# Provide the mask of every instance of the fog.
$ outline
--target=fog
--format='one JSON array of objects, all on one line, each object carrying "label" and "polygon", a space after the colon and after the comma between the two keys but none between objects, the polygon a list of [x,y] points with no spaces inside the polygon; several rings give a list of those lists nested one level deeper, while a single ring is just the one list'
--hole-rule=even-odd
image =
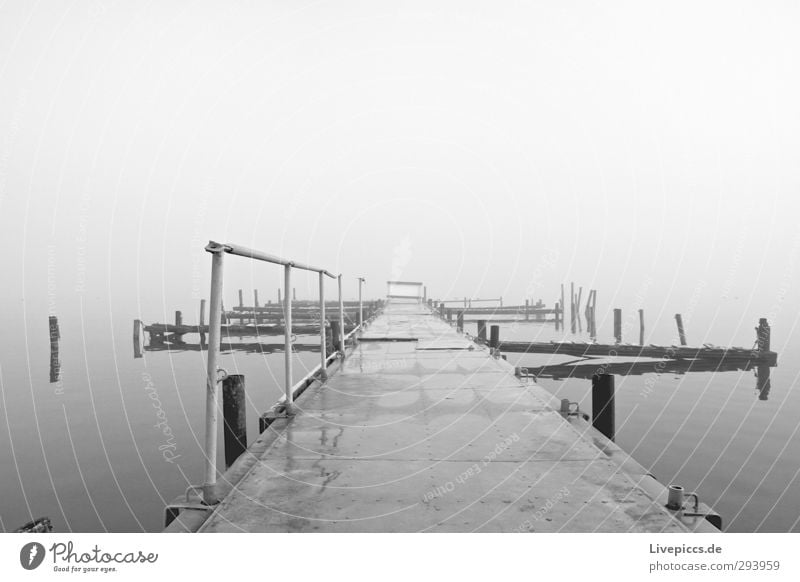
[{"label": "fog", "polygon": [[[718,2],[557,2],[498,6],[490,2],[404,3],[234,2],[219,3],[11,2],[0,8],[0,225],[5,249],[2,294],[8,317],[40,320],[44,311],[81,312],[85,318],[143,314],[150,320],[207,296],[210,260],[202,248],[209,239],[240,244],[344,273],[346,295],[355,296],[358,275],[367,278],[367,295],[383,296],[387,278],[424,281],[432,297],[505,297],[514,304],[531,295],[552,305],[559,283],[572,280],[601,290],[600,299],[628,306],[645,288],[650,305],[665,312],[681,311],[697,295],[705,302],[733,301],[764,315],[796,287],[797,227],[800,145],[798,6],[794,3]],[[281,274],[279,268],[232,258],[227,262],[226,297],[232,302],[236,288],[256,288],[274,301]],[[298,298],[313,297],[317,284],[312,276],[297,274]]]}]

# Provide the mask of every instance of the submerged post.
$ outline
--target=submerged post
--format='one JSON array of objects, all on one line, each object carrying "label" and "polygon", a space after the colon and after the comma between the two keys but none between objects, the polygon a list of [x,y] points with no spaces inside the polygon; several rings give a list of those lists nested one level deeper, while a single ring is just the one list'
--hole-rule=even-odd
[{"label": "submerged post", "polygon": [[645,332],[644,322],[643,309],[638,309],[639,317],[639,345],[642,346],[644,345],[644,330]]},{"label": "submerged post", "polygon": [[486,320],[478,320],[477,325],[477,334],[478,338],[485,341],[487,339],[486,328]]},{"label": "submerged post", "polygon": [[766,318],[760,318],[758,327],[756,328],[757,336],[757,344],[759,352],[765,352],[770,350],[771,336],[771,329]]},{"label": "submerged post", "polygon": [[622,310],[618,308],[613,309],[614,325],[614,334],[615,342],[618,344],[622,342],[622,331],[621,324],[622,314]]},{"label": "submerged post", "polygon": [[230,467],[235,461],[247,448],[245,381],[245,375],[229,375],[223,381],[223,404],[225,467]]},{"label": "submerged post", "polygon": [[489,347],[495,349],[499,347],[499,335],[500,329],[499,325],[492,325],[490,329],[490,336]]},{"label": "submerged post", "polygon": [[284,304],[285,329],[284,338],[285,360],[285,411],[287,415],[293,414],[293,396],[292,389],[293,385],[291,340],[292,334],[292,302],[290,293],[291,287],[291,265],[287,264],[284,267]]},{"label": "submerged post", "polygon": [[209,343],[207,359],[206,396],[205,456],[206,460],[205,477],[203,488],[203,501],[208,504],[216,504],[218,500],[216,494],[217,426],[218,376],[218,361],[220,352],[222,305],[224,250],[221,245],[209,245],[205,249],[212,254],[212,265],[209,307]]},{"label": "submerged post", "polygon": [[570,282],[570,292],[571,296],[570,307],[570,330],[572,334],[576,333],[575,308],[575,303],[574,282]]},{"label": "submerged post", "polygon": [[680,345],[685,346],[687,345],[685,333],[681,314],[675,314],[675,318],[678,330]]},{"label": "submerged post", "polygon": [[613,442],[615,439],[615,412],[614,389],[614,376],[610,374],[592,375],[592,426]]},{"label": "submerged post", "polygon": [[319,291],[320,313],[320,346],[321,376],[323,379],[327,377],[326,366],[327,355],[326,352],[326,337],[325,332],[326,316],[324,294],[324,273],[319,271]]},{"label": "submerged post", "polygon": [[345,326],[344,311],[342,289],[342,276],[341,274],[337,276],[338,286],[339,319],[339,350],[344,360],[345,355],[345,332],[344,334]]}]

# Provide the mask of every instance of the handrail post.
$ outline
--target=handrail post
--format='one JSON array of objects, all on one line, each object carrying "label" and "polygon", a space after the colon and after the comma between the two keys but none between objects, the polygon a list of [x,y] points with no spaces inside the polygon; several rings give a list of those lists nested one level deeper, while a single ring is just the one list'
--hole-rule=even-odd
[{"label": "handrail post", "polygon": [[359,326],[359,330],[363,325],[363,315],[362,292],[362,283],[366,280],[360,276],[359,279],[358,297],[359,303],[359,318],[358,322]]},{"label": "handrail post", "polygon": [[326,349],[326,334],[325,330],[326,316],[324,293],[324,273],[319,271],[319,290],[320,312],[320,347],[321,369],[321,376],[323,379],[327,378],[326,363],[327,358]]},{"label": "handrail post", "polygon": [[284,337],[285,359],[285,411],[287,415],[293,414],[293,398],[292,389],[293,385],[291,340],[292,332],[291,269],[290,264],[284,265],[284,307],[285,329]]},{"label": "handrail post", "polygon": [[203,490],[203,499],[208,504],[214,504],[218,502],[216,495],[217,431],[218,417],[218,386],[219,382],[218,365],[220,350],[221,332],[224,250],[220,247],[209,251],[212,255],[211,285],[209,307],[209,342],[207,360],[205,450],[206,463]]},{"label": "handrail post", "polygon": [[342,359],[344,359],[346,351],[345,348],[345,326],[344,311],[342,289],[342,276],[341,273],[338,277],[338,294],[339,308],[340,334],[339,343],[341,351]]}]

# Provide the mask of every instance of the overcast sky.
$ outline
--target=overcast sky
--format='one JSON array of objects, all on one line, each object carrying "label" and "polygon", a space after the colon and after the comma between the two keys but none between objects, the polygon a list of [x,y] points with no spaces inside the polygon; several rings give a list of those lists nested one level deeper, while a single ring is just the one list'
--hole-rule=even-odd
[{"label": "overcast sky", "polygon": [[[552,303],[559,282],[572,280],[628,303],[645,286],[653,302],[685,305],[700,286],[710,299],[742,294],[769,307],[779,286],[795,280],[800,182],[800,6],[795,2],[302,2],[79,2],[5,0],[0,5],[0,221],[7,259],[2,298],[44,306],[46,289],[63,304],[78,296],[103,304],[172,309],[207,294],[209,259],[201,249],[209,239],[238,243],[345,273],[351,295],[358,275],[366,276],[372,294],[382,294],[389,277],[425,281],[432,296],[504,296],[517,303],[527,294]],[[280,269],[230,260],[226,281],[230,301],[238,287],[259,287],[268,298],[276,294]],[[298,275],[298,295],[310,294],[316,282]]]}]

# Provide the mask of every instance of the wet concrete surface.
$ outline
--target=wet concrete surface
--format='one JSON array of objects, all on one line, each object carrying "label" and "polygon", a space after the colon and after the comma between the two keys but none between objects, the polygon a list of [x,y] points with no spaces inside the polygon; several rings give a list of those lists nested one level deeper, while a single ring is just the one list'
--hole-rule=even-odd
[{"label": "wet concrete surface", "polygon": [[216,509],[200,530],[208,532],[276,532],[351,531],[355,532],[480,531],[492,532],[555,531],[686,531],[686,527],[655,502],[594,443],[551,407],[552,397],[537,385],[521,382],[506,363],[496,359],[419,304],[388,303],[384,313],[371,324],[341,370],[322,386],[310,389],[297,401],[298,415],[272,424],[273,440],[251,470]]}]

